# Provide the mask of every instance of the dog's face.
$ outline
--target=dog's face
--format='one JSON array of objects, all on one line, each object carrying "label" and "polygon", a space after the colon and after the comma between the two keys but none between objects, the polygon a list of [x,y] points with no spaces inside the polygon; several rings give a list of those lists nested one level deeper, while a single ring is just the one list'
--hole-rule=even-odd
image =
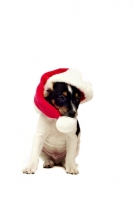
[{"label": "dog's face", "polygon": [[49,93],[47,97],[44,98],[57,109],[58,109],[60,113],[64,116],[68,116],[73,118],[76,117],[77,113],[77,110],[80,102],[81,96],[81,92],[75,87],[65,83],[61,82],[55,82],[53,86],[53,90],[48,90],[48,94]]}]

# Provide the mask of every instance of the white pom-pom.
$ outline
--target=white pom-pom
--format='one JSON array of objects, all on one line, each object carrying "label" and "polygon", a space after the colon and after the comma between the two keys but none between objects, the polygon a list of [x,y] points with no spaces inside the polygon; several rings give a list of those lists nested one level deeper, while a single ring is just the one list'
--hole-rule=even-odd
[{"label": "white pom-pom", "polygon": [[73,131],[76,130],[77,119],[65,116],[61,116],[63,117],[59,117],[56,123],[56,126],[59,131],[64,133],[68,133]]}]

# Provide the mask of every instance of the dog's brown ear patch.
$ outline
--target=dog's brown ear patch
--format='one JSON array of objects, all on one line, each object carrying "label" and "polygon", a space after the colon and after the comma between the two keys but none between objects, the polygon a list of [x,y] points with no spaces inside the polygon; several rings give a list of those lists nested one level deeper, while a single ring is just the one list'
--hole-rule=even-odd
[{"label": "dog's brown ear patch", "polygon": [[54,83],[52,83],[52,84],[47,90],[43,92],[44,97],[48,97],[51,92],[53,91],[53,87]]},{"label": "dog's brown ear patch", "polygon": [[63,93],[64,96],[67,96],[67,92],[65,90]]},{"label": "dog's brown ear patch", "polygon": [[49,87],[47,90],[48,94],[49,93],[52,91]]},{"label": "dog's brown ear patch", "polygon": [[52,88],[48,88],[45,92],[43,92],[44,97],[48,97],[52,90],[50,89]]}]

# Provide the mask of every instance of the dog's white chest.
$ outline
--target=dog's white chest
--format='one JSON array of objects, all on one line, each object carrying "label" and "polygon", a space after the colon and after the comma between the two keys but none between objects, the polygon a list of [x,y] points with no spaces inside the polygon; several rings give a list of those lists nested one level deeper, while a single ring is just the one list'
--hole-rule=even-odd
[{"label": "dog's white chest", "polygon": [[68,148],[67,143],[68,145],[71,140],[74,144],[73,146],[76,146],[77,150],[78,149],[77,145],[79,137],[77,137],[77,135],[75,133],[76,129],[74,132],[66,133],[61,132],[57,130],[56,125],[56,120],[54,119],[47,119],[43,114],[40,119],[41,120],[38,128],[39,130],[42,134],[43,142],[43,146],[42,151],[49,155],[51,157],[55,159],[62,157],[66,154]]},{"label": "dog's white chest", "polygon": [[55,124],[53,123],[50,129],[45,135],[44,144],[43,143],[44,148],[48,149],[47,150],[53,151],[57,150],[55,151],[61,152],[65,150],[66,148],[66,143],[67,135],[58,131],[56,128]]}]

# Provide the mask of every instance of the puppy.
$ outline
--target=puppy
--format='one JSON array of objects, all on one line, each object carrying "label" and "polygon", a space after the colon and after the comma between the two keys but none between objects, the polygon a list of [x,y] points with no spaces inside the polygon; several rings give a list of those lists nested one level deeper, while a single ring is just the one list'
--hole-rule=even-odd
[{"label": "puppy", "polygon": [[[77,120],[77,125],[76,130],[66,134],[64,133],[59,132],[56,127],[56,119],[52,118],[50,118],[41,113],[39,119],[36,134],[34,137],[31,154],[28,165],[24,170],[23,168],[23,173],[30,174],[34,174],[37,168],[38,162],[40,156],[42,158],[44,162],[43,167],[46,168],[50,168],[54,166],[60,164],[65,168],[67,173],[72,174],[77,174],[79,173],[75,162],[75,159],[78,154],[79,150],[80,134],[80,127],[78,122]],[[48,94],[48,96],[44,98],[60,112],[62,116],[68,116],[74,118],[78,117],[77,116],[77,110],[79,106],[81,97],[81,92],[75,87],[71,85],[61,82],[55,82],[53,86],[53,90],[47,90]]]}]

